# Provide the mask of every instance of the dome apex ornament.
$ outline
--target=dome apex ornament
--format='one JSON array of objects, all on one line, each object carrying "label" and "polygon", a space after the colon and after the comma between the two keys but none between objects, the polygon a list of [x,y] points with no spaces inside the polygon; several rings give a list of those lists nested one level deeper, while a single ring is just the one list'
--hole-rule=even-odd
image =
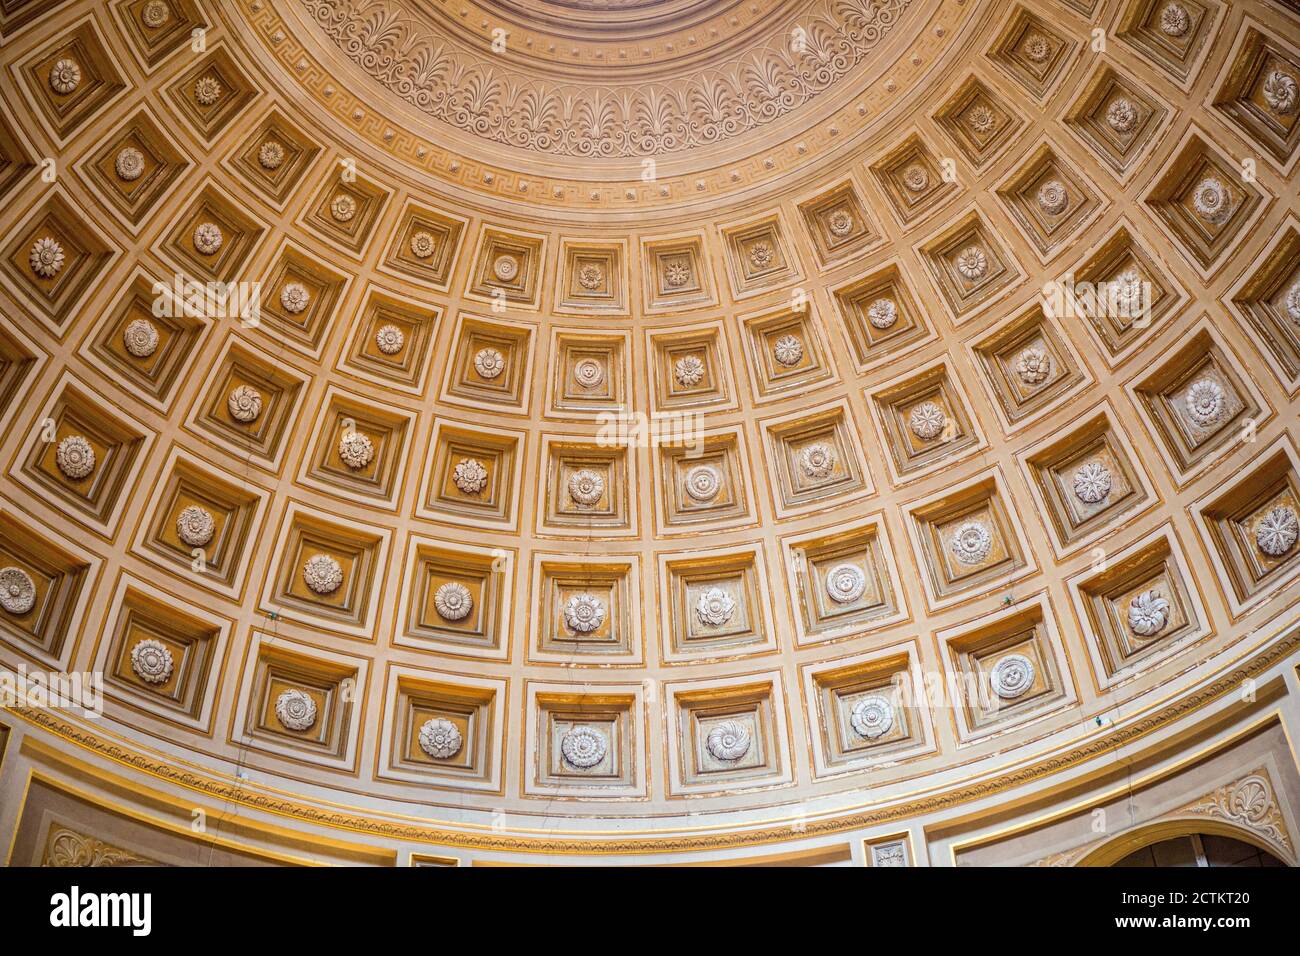
[{"label": "dome apex ornament", "polygon": [[1092,461],[1086,463],[1076,470],[1073,476],[1073,487],[1076,497],[1088,504],[1095,504],[1101,502],[1110,494],[1112,487],[1112,476],[1108,468],[1101,461]]},{"label": "dome apex ornament", "polygon": [[314,725],[317,715],[317,705],[310,695],[300,689],[289,689],[284,691],[276,698],[275,713],[278,720],[286,729],[298,732],[306,731]]},{"label": "dome apex ornament", "polygon": [[735,600],[727,591],[719,587],[710,587],[701,592],[697,601],[696,608],[697,617],[703,625],[716,627],[724,625],[732,618],[735,608]]},{"label": "dome apex ornament", "polygon": [[400,328],[392,324],[385,324],[376,333],[376,345],[382,354],[389,355],[396,354],[402,350],[404,343],[404,335]]},{"label": "dome apex ornament", "polygon": [[75,60],[68,58],[60,58],[52,66],[49,75],[49,85],[54,92],[60,95],[68,95],[75,91],[81,82],[82,76],[81,68]]},{"label": "dome apex ornament", "polygon": [[64,251],[60,243],[50,236],[39,238],[34,244],[29,254],[29,264],[35,274],[42,278],[52,278],[62,269],[65,259]]},{"label": "dome apex ornament", "polygon": [[1207,177],[1198,184],[1193,194],[1193,206],[1198,215],[1207,222],[1218,225],[1226,221],[1232,213],[1232,198],[1226,186],[1216,177]]},{"label": "dome apex ornament", "polygon": [[1212,379],[1204,378],[1193,383],[1187,390],[1185,404],[1188,416],[1194,424],[1202,428],[1210,428],[1219,424],[1223,419],[1227,404],[1227,396],[1223,387]]},{"label": "dome apex ornament", "polygon": [[501,375],[505,367],[505,359],[501,352],[494,348],[486,347],[479,350],[476,354],[474,360],[475,369],[482,378],[490,380],[494,379]]},{"label": "dome apex ornament", "polygon": [[685,490],[689,497],[700,503],[707,503],[716,499],[721,489],[721,475],[717,469],[709,465],[696,465],[687,472],[684,481]]},{"label": "dome apex ornament", "polygon": [[128,146],[121,149],[116,156],[114,164],[115,172],[118,178],[126,182],[138,180],[143,173],[145,164],[143,153],[137,148]]},{"label": "dome apex ornament", "polygon": [[830,445],[818,442],[810,445],[803,449],[799,456],[799,463],[802,470],[808,478],[823,478],[829,476],[834,468],[837,458],[835,451]]},{"label": "dome apex ornament", "polygon": [[349,469],[359,470],[368,466],[374,457],[374,445],[370,438],[359,431],[352,429],[344,432],[339,440],[338,451],[339,457]]},{"label": "dome apex ornament", "polygon": [[1027,385],[1038,385],[1047,379],[1051,373],[1052,367],[1051,357],[1046,351],[1038,347],[1030,346],[1020,353],[1016,367],[1018,377]]},{"label": "dome apex ornament", "polygon": [[565,762],[576,769],[584,770],[598,765],[605,757],[608,751],[608,743],[604,734],[595,728],[585,725],[579,725],[568,730],[561,739],[561,753]]},{"label": "dome apex ornament", "polygon": [[311,591],[319,595],[326,596],[338,590],[343,581],[343,573],[340,563],[332,556],[318,553],[309,558],[303,568],[304,582]]},{"label": "dome apex ornament", "polygon": [[775,342],[773,352],[777,362],[786,367],[792,367],[798,364],[803,357],[804,353],[803,345],[795,335],[783,335]]},{"label": "dome apex ornament", "polygon": [[563,609],[564,620],[568,628],[575,633],[589,633],[598,629],[604,621],[606,613],[603,603],[592,594],[584,592],[569,598]]},{"label": "dome apex ornament", "polygon": [[1128,607],[1127,618],[1130,630],[1136,635],[1142,637],[1150,637],[1158,633],[1166,627],[1169,617],[1170,603],[1157,591],[1152,589],[1141,592],[1133,598]]},{"label": "dome apex ornament", "polygon": [[182,510],[176,519],[176,530],[179,540],[192,547],[203,547],[211,541],[215,532],[215,519],[207,509],[196,505],[189,505]]},{"label": "dome apex ornament", "polygon": [[891,327],[897,322],[898,314],[897,306],[894,299],[883,297],[875,300],[868,306],[867,315],[869,323],[876,329],[885,330]]},{"label": "dome apex ornament", "polygon": [[1001,699],[1014,699],[1024,695],[1032,686],[1035,678],[1035,667],[1030,659],[1020,654],[1009,654],[997,661],[989,675],[990,684],[995,694]]},{"label": "dome apex ornament", "polygon": [[1300,530],[1300,522],[1295,511],[1287,506],[1279,506],[1271,509],[1256,523],[1255,532],[1257,548],[1269,557],[1278,558],[1290,551],[1295,544]]},{"label": "dome apex ornament", "polygon": [[220,82],[214,77],[209,75],[201,77],[196,81],[193,91],[194,98],[199,105],[206,107],[214,105],[222,95],[223,89]]},{"label": "dome apex ornament", "polygon": [[35,583],[29,574],[21,568],[10,566],[0,569],[0,607],[12,615],[20,616],[29,612],[35,606],[36,592]]},{"label": "dome apex ornament", "polygon": [[1140,115],[1137,107],[1131,99],[1121,96],[1111,102],[1106,111],[1106,120],[1111,129],[1118,133],[1125,134],[1131,132],[1137,126]]},{"label": "dome apex ornament", "polygon": [[70,480],[81,480],[93,473],[96,463],[95,452],[87,439],[80,435],[71,435],[63,438],[59,443],[56,450],[56,463],[60,471]]},{"label": "dome apex ornament", "polygon": [[886,735],[893,726],[894,718],[893,708],[888,699],[879,695],[871,695],[857,700],[850,713],[850,722],[855,732],[865,739],[874,740]]},{"label": "dome apex ornament", "polygon": [[159,334],[157,329],[148,319],[138,318],[132,320],[123,331],[123,344],[128,353],[136,358],[147,358],[153,355],[159,345]]},{"label": "dome apex ornament", "polygon": [[597,504],[605,493],[605,481],[601,474],[594,470],[585,468],[572,472],[567,481],[567,488],[570,498],[580,506],[591,507]]},{"label": "dome apex ornament", "polygon": [[932,401],[925,401],[913,407],[909,415],[909,426],[912,432],[919,438],[926,441],[932,440],[940,436],[943,432],[948,420],[944,411],[939,405]]},{"label": "dome apex ornament", "polygon": [[462,734],[453,722],[444,718],[432,718],[424,722],[419,731],[418,739],[421,750],[433,759],[444,760],[453,757],[461,750],[463,743]]},{"label": "dome apex ornament", "polygon": [[584,358],[575,364],[573,372],[574,379],[580,387],[587,389],[595,389],[605,381],[605,370],[601,362],[593,358]]},{"label": "dome apex ornament", "polygon": [[250,423],[256,420],[261,414],[263,402],[260,393],[251,386],[245,384],[238,386],[232,390],[227,399],[227,406],[229,413],[234,420],[243,423]]},{"label": "dome apex ornament", "polygon": [[737,762],[748,753],[751,743],[751,732],[745,724],[736,720],[728,720],[715,725],[709,732],[706,739],[706,746],[710,754],[719,761],[730,763]]},{"label": "dome apex ornament", "polygon": [[197,226],[193,235],[193,246],[201,255],[208,256],[214,255],[222,246],[224,239],[221,229],[216,223],[205,221]]},{"label": "dome apex ornament", "polygon": [[986,275],[988,268],[988,259],[983,250],[977,246],[972,245],[963,249],[958,255],[956,261],[956,266],[960,274],[967,279],[972,281],[980,279]]},{"label": "dome apex ornament", "polygon": [[357,210],[356,200],[348,193],[339,192],[335,195],[331,201],[329,208],[331,217],[338,223],[347,223],[353,219]]},{"label": "dome apex ornament", "polygon": [[283,287],[280,294],[280,302],[283,308],[291,314],[297,315],[305,311],[310,303],[310,294],[304,285],[298,282],[290,282]]},{"label": "dome apex ornament", "polygon": [[865,593],[867,582],[863,570],[856,564],[845,562],[834,566],[826,573],[825,588],[828,595],[836,604],[847,604],[855,602]]},{"label": "dome apex ornament", "polygon": [[687,388],[693,387],[701,382],[704,376],[705,368],[703,361],[699,357],[692,355],[687,355],[677,360],[674,366],[674,377],[680,386]]},{"label": "dome apex ornament", "polygon": [[268,139],[259,147],[258,156],[259,165],[270,172],[279,168],[283,163],[286,155],[284,147],[277,141]]},{"label": "dome apex ornament", "polygon": [[156,639],[145,639],[136,643],[132,648],[130,655],[132,670],[143,681],[153,684],[164,684],[173,673],[174,663],[172,655],[166,646]]},{"label": "dome apex ornament", "polygon": [[1037,192],[1037,203],[1044,212],[1050,215],[1059,215],[1066,211],[1069,205],[1069,195],[1063,183],[1059,180],[1054,179],[1042,185]]},{"label": "dome apex ornament", "polygon": [[978,565],[988,557],[992,549],[992,535],[988,527],[980,521],[966,521],[957,528],[950,542],[950,549],[959,562],[968,565]]},{"label": "dome apex ornament", "polygon": [[1284,115],[1288,115],[1296,110],[1298,90],[1296,78],[1290,74],[1281,70],[1275,69],[1269,72],[1265,78],[1262,88],[1262,94],[1267,104],[1274,112]]},{"label": "dome apex ornament", "polygon": [[1171,2],[1162,9],[1160,17],[1160,29],[1165,35],[1175,38],[1180,38],[1187,34],[1190,27],[1190,16],[1187,10],[1181,3]]},{"label": "dome apex ornament", "polygon": [[464,584],[457,582],[446,582],[437,589],[434,597],[435,607],[439,615],[446,620],[454,622],[462,620],[470,614],[474,605],[471,593]]},{"label": "dome apex ornament", "polygon": [[474,458],[466,458],[457,463],[453,475],[453,480],[458,490],[465,494],[478,494],[486,487],[488,480],[488,474],[481,462]]}]

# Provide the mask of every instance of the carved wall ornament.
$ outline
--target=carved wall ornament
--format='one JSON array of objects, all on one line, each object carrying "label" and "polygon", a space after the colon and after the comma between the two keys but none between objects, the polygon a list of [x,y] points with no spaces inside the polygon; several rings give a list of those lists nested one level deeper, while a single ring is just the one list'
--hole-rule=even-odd
[{"label": "carved wall ornament", "polygon": [[752,244],[748,252],[749,261],[754,268],[761,269],[769,265],[773,260],[775,252],[771,244],[765,241],[760,241]]},{"label": "carved wall ornament", "polygon": [[343,571],[338,561],[332,556],[324,554],[315,554],[306,561],[303,570],[304,581],[310,590],[321,595],[331,594],[341,586],[343,579]]},{"label": "carved wall ornament", "polygon": [[426,259],[432,256],[436,247],[436,241],[433,235],[427,231],[419,230],[412,235],[409,244],[410,252],[419,259]]},{"label": "carved wall ornament", "polygon": [[1107,124],[1116,132],[1121,133],[1129,133],[1137,126],[1140,116],[1138,108],[1130,99],[1120,96],[1113,100],[1107,108],[1106,115]]},{"label": "carved wall ornament", "polygon": [[42,278],[50,278],[56,275],[61,269],[64,263],[65,255],[61,244],[51,237],[46,236],[39,239],[34,243],[29,255],[29,264],[35,274]]},{"label": "carved wall ornament", "polygon": [[1257,545],[1262,552],[1271,557],[1279,557],[1287,553],[1295,545],[1300,527],[1300,521],[1292,507],[1280,506],[1270,509],[1256,524],[1255,532]]},{"label": "carved wall ornament", "polygon": [[215,104],[222,94],[223,89],[220,83],[214,76],[202,76],[196,83],[193,91],[195,100],[201,105],[206,107]]},{"label": "carved wall ornament", "polygon": [[419,745],[424,752],[433,759],[443,760],[453,757],[460,751],[463,744],[462,734],[454,723],[444,718],[432,718],[423,722],[418,735]]},{"label": "carved wall ornament", "polygon": [[898,312],[896,303],[893,299],[882,297],[871,302],[867,311],[868,320],[873,327],[883,330],[890,328],[897,322]]},{"label": "carved wall ornament", "polygon": [[681,386],[689,388],[699,384],[703,377],[705,369],[704,363],[698,356],[688,355],[677,360],[674,366],[674,377]]},{"label": "carved wall ornament", "polygon": [[477,494],[486,486],[488,479],[488,474],[481,462],[473,458],[466,458],[457,463],[453,475],[453,480],[457,488],[464,494]]},{"label": "carved wall ornament", "polygon": [[845,562],[834,566],[826,573],[825,588],[828,596],[838,604],[847,604],[858,600],[865,591],[867,582],[863,570],[856,564]]},{"label": "carved wall ornament", "polygon": [[1207,177],[1198,184],[1193,194],[1193,205],[1197,213],[1205,220],[1213,224],[1220,224],[1228,218],[1232,210],[1231,196],[1226,186],[1217,178]]},{"label": "carved wall ornament", "polygon": [[799,464],[805,475],[810,478],[822,478],[828,476],[832,471],[836,462],[836,454],[834,449],[829,445],[819,442],[811,444],[802,450],[799,457]]},{"label": "carved wall ornament", "polygon": [[283,308],[291,314],[300,314],[307,308],[310,302],[310,295],[307,289],[300,283],[292,282],[286,284],[282,289],[280,295],[280,301]]},{"label": "carved wall ornament", "polygon": [[74,92],[80,83],[82,76],[80,66],[71,58],[61,58],[52,65],[49,75],[49,83],[52,90],[61,95],[66,95]]},{"label": "carved wall ornament", "polygon": [[1073,477],[1073,487],[1075,495],[1083,502],[1093,504],[1100,502],[1110,493],[1112,486],[1112,476],[1108,468],[1101,461],[1092,461],[1084,464],[1075,471]]},{"label": "carved wall ornament", "polygon": [[216,223],[205,221],[196,227],[193,237],[193,245],[198,252],[205,256],[214,255],[220,248],[223,243],[224,239],[221,229]]},{"label": "carved wall ornament", "polygon": [[1262,91],[1265,100],[1271,109],[1280,114],[1289,114],[1296,109],[1297,101],[1297,81],[1295,77],[1281,70],[1275,69],[1269,72],[1264,81]]},{"label": "carved wall ornament", "polygon": [[984,136],[991,132],[996,126],[996,116],[990,108],[982,104],[977,104],[965,113],[967,124],[977,136]]},{"label": "carved wall ornament", "polygon": [[570,597],[562,612],[567,626],[573,631],[579,633],[589,633],[600,627],[605,618],[606,611],[602,602],[594,595],[586,592]]},{"label": "carved wall ornament", "polygon": [[1127,618],[1130,630],[1135,634],[1142,637],[1149,637],[1158,633],[1166,627],[1169,617],[1170,603],[1157,591],[1153,589],[1141,592],[1132,599],[1128,607]]},{"label": "carved wall ornament", "polygon": [[0,570],[0,607],[11,614],[22,615],[31,610],[35,603],[36,591],[34,581],[27,572],[18,567],[8,566]]},{"label": "carved wall ornament", "polygon": [[285,158],[285,151],[283,146],[278,142],[268,139],[259,147],[258,156],[259,165],[268,170],[273,171],[277,169],[282,165]]},{"label": "carved wall ornament", "polygon": [[976,280],[983,277],[987,273],[988,265],[987,257],[983,250],[973,245],[965,248],[959,254],[956,261],[957,268],[961,275],[970,280]]},{"label": "carved wall ornament", "polygon": [[355,470],[364,468],[373,460],[374,454],[373,441],[366,435],[354,429],[345,431],[341,436],[338,447],[338,453],[340,458],[348,468]]},{"label": "carved wall ornament", "polygon": [[173,673],[174,663],[172,655],[166,646],[156,639],[145,639],[136,643],[131,649],[130,656],[132,669],[139,678],[147,683],[158,684],[165,683]]},{"label": "carved wall ornament", "polygon": [[1063,183],[1059,180],[1051,180],[1040,187],[1037,193],[1037,202],[1041,209],[1049,215],[1058,215],[1065,211],[1069,204],[1069,195]]},{"label": "carved wall ornament", "polygon": [[989,678],[992,689],[997,696],[1004,699],[1014,699],[1026,693],[1034,682],[1035,670],[1032,662],[1022,654],[1009,654],[998,660],[990,672]]},{"label": "carved wall ornament", "polygon": [[263,404],[261,395],[256,389],[248,385],[240,385],[233,389],[226,400],[229,413],[234,420],[244,423],[249,423],[255,421],[261,413]]},{"label": "carved wall ornament", "polygon": [[578,271],[578,281],[582,288],[591,291],[599,289],[603,283],[605,278],[604,273],[600,266],[594,263],[586,263]]},{"label": "carved wall ornament", "polygon": [[304,7],[332,42],[361,69],[418,109],[472,135],[517,148],[565,156],[611,158],[663,154],[717,144],[773,123],[823,94],[864,62],[905,13],[911,0],[840,0],[800,14],[810,42],[798,53],[783,40],[790,30],[777,30],[773,41],[740,51],[728,60],[710,62],[709,70],[683,75],[673,83],[579,84],[555,81],[518,68],[486,63],[476,52],[453,43],[449,36],[373,0],[302,0]]},{"label": "carved wall ornament", "polygon": [[579,725],[568,730],[561,739],[561,752],[565,762],[578,769],[587,769],[600,763],[605,757],[608,750],[608,743],[604,734],[597,729],[586,725]]},{"label": "carved wall ornament", "polygon": [[693,500],[704,503],[714,500],[718,495],[721,489],[721,476],[717,469],[709,465],[696,465],[687,472],[684,481],[684,486],[687,493]]},{"label": "carved wall ornament", "polygon": [[843,238],[850,235],[853,231],[855,226],[854,218],[848,210],[840,208],[832,211],[827,220],[827,224],[831,233],[838,238]]},{"label": "carved wall ornament", "polygon": [[494,379],[501,374],[505,366],[505,359],[501,352],[495,348],[485,347],[477,352],[474,359],[474,365],[479,375],[486,379]]},{"label": "carved wall ornament", "polygon": [[872,866],[877,867],[907,867],[906,852],[902,841],[872,848]]},{"label": "carved wall ornament", "polygon": [[1300,280],[1297,280],[1289,289],[1285,301],[1286,312],[1293,322],[1300,324]]},{"label": "carved wall ornament", "polygon": [[912,164],[905,169],[902,178],[905,188],[914,193],[922,192],[929,186],[929,175],[925,167],[919,164]]},{"label": "carved wall ornament", "polygon": [[892,704],[884,697],[879,695],[871,695],[856,701],[850,713],[850,722],[854,730],[865,739],[874,740],[884,735],[892,728],[894,719]]},{"label": "carved wall ornament", "polygon": [[1184,36],[1190,27],[1190,16],[1186,8],[1181,3],[1173,2],[1165,5],[1161,12],[1160,21],[1160,30],[1168,36],[1176,38]]},{"label": "carved wall ornament", "polygon": [[803,356],[804,352],[803,345],[795,335],[783,335],[777,339],[774,345],[774,356],[781,365],[789,367],[797,364]]},{"label": "carved wall ornament", "polygon": [[605,491],[605,480],[599,473],[591,469],[579,469],[570,475],[567,482],[567,490],[572,500],[581,506],[592,506],[599,502]]},{"label": "carved wall ornament", "polygon": [[346,193],[337,193],[332,200],[329,208],[332,219],[340,223],[346,223],[353,219],[357,210],[356,200],[350,195]]},{"label": "carved wall ornament", "polygon": [[513,281],[518,274],[519,268],[519,262],[514,256],[506,255],[499,255],[493,263],[493,271],[498,280],[505,282]]},{"label": "carved wall ornament", "polygon": [[123,331],[123,343],[128,353],[137,358],[147,358],[155,352],[159,343],[159,334],[157,329],[148,319],[138,318],[132,320]]},{"label": "carved wall ornament", "polygon": [[392,324],[386,324],[376,331],[376,345],[383,354],[390,355],[400,352],[404,344],[405,337],[401,329]]},{"label": "carved wall ornament", "polygon": [[96,457],[92,447],[86,438],[80,435],[69,435],[60,441],[56,450],[56,463],[62,473],[70,479],[77,480],[84,478],[91,474],[96,464]]},{"label": "carved wall ornament", "polygon": [[1025,55],[1031,62],[1038,63],[1046,62],[1051,54],[1051,45],[1043,34],[1034,33],[1027,37],[1022,46]]},{"label": "carved wall ornament", "polygon": [[137,148],[128,146],[121,149],[115,158],[114,167],[116,174],[121,180],[129,182],[137,180],[143,173],[145,164],[143,153]]},{"label": "carved wall ornament", "polygon": [[988,557],[992,548],[992,535],[988,527],[980,521],[966,521],[957,528],[950,542],[950,547],[955,557],[963,564],[976,565]]},{"label": "carved wall ornament", "polygon": [[706,748],[716,759],[726,762],[735,762],[744,757],[749,750],[751,742],[751,733],[748,727],[740,721],[728,720],[718,724],[711,729],[706,738]]},{"label": "carved wall ornament", "polygon": [[725,589],[718,587],[710,587],[700,593],[696,606],[696,613],[701,623],[710,626],[720,626],[726,624],[731,618],[735,609],[735,600]]},{"label": "carved wall ornament", "polygon": [[311,696],[299,689],[289,689],[282,692],[277,698],[275,705],[275,714],[280,723],[287,729],[293,731],[306,731],[315,723],[317,715],[317,706]]},{"label": "carved wall ornament", "polygon": [[186,544],[192,547],[201,547],[209,543],[215,532],[215,521],[213,515],[205,508],[195,505],[189,505],[182,510],[176,520],[176,535]]},{"label": "carved wall ornament", "polygon": [[1225,391],[1219,383],[1207,378],[1196,381],[1187,390],[1185,404],[1188,416],[1197,426],[1208,427],[1218,424],[1222,420],[1226,407],[1227,396]]},{"label": "carved wall ornament", "polygon": [[91,836],[81,834],[56,824],[51,826],[41,866],[61,868],[110,867],[128,867],[157,865],[154,861]]},{"label": "carved wall ornament", "polygon": [[1032,346],[1023,350],[1017,359],[1016,370],[1021,381],[1029,385],[1035,385],[1041,383],[1051,374],[1052,362],[1050,355],[1041,348]]},{"label": "carved wall ornament", "polygon": [[439,587],[435,593],[434,600],[436,610],[441,617],[449,621],[458,621],[467,617],[473,609],[473,600],[469,589],[464,585],[458,582],[446,582]]},{"label": "carved wall ornament", "polygon": [[939,405],[931,401],[924,401],[913,407],[909,415],[909,427],[916,436],[926,441],[934,439],[942,433],[947,421],[945,413]]},{"label": "carved wall ornament", "polygon": [[157,29],[167,23],[171,16],[170,9],[164,0],[150,0],[141,8],[141,22],[150,29]]},{"label": "carved wall ornament", "polygon": [[664,279],[668,286],[675,288],[685,285],[691,278],[691,269],[687,264],[680,262],[672,262],[667,265],[664,275]]},{"label": "carved wall ornament", "polygon": [[575,364],[573,374],[575,381],[583,388],[591,389],[599,386],[605,381],[605,369],[601,362],[593,358],[584,358]]},{"label": "carved wall ornament", "polygon": [[1218,788],[1195,803],[1182,809],[1182,813],[1216,817],[1247,828],[1284,851],[1283,858],[1292,855],[1292,843],[1286,829],[1285,819],[1265,771],[1261,768],[1237,780]]}]

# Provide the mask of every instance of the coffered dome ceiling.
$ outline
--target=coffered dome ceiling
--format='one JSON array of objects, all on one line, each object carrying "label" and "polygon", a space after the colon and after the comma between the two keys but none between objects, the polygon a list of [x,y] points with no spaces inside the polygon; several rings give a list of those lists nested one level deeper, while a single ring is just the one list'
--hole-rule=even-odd
[{"label": "coffered dome ceiling", "polygon": [[195,801],[246,815],[226,850],[282,859],[474,860],[525,854],[771,853],[882,864],[956,861],[997,839],[1014,862],[1074,862],[1096,852],[1096,834],[1043,830],[1113,794],[1120,767],[1144,767],[1126,786],[1170,789],[1142,812],[1209,814],[1288,862],[1295,857],[1281,791],[1300,790],[1293,757],[1268,728],[1300,728],[1295,688],[1300,467],[1295,434],[1300,391],[1299,10],[1288,3],[1185,0],[136,0],[51,3],[2,5],[0,344],[0,658],[7,667],[103,674],[103,717],[21,707],[6,716],[0,793],[21,794],[32,767],[97,808],[34,832],[20,814],[14,852],[177,860],[176,851],[95,819],[102,808],[156,830]]}]

